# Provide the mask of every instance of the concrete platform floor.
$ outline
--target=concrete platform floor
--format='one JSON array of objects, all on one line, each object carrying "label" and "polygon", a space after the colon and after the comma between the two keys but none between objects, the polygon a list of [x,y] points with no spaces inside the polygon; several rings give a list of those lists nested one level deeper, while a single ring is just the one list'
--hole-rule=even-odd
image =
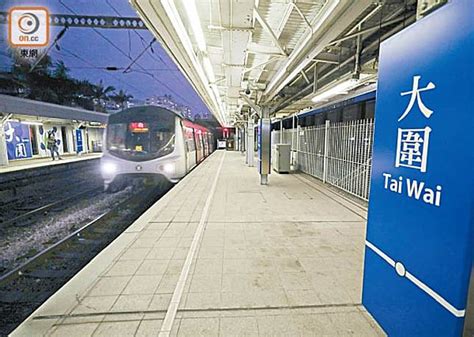
[{"label": "concrete platform floor", "polygon": [[272,173],[269,186],[260,186],[256,169],[246,167],[241,153],[218,151],[187,176],[18,328],[12,336],[284,336],[381,336],[385,335],[361,304],[362,269],[366,219],[362,208],[334,193],[315,180],[299,174],[280,175]]},{"label": "concrete platform floor", "polygon": [[0,174],[5,173],[17,171],[42,167],[62,164],[66,163],[99,158],[102,156],[102,153],[91,153],[89,154],[83,154],[79,156],[74,154],[66,154],[61,156],[62,160],[52,160],[51,157],[42,157],[34,158],[19,160],[15,160],[9,161],[8,166],[0,166]]}]

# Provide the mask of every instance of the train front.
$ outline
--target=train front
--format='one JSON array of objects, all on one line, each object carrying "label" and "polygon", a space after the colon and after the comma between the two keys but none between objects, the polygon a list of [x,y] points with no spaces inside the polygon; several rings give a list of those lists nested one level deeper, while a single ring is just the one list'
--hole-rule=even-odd
[{"label": "train front", "polygon": [[131,177],[164,177],[171,182],[175,182],[185,174],[185,169],[181,163],[184,155],[180,149],[181,145],[180,138],[176,136],[179,123],[179,119],[175,113],[166,109],[154,106],[132,107],[121,112],[110,115],[105,135],[105,150],[101,162],[102,175],[104,179],[104,186],[106,190],[110,189],[115,186],[127,184]]}]

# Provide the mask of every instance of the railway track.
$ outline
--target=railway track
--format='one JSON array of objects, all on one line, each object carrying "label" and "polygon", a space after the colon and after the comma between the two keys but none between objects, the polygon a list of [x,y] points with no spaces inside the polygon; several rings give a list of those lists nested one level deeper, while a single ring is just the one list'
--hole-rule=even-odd
[{"label": "railway track", "polygon": [[18,227],[22,227],[27,226],[33,222],[37,222],[41,216],[42,217],[49,216],[51,212],[59,211],[63,210],[67,207],[70,202],[74,201],[79,198],[82,198],[88,196],[92,197],[102,192],[103,188],[101,187],[95,187],[79,193],[74,194],[70,196],[45,205],[39,207],[21,214],[13,218],[6,221],[0,222],[0,233],[4,232],[7,229],[14,226]]},{"label": "railway track", "polygon": [[52,203],[69,198],[71,194],[81,193],[102,186],[102,179],[100,175],[99,163],[99,159],[93,159],[85,161],[76,162],[11,172],[4,173],[0,174],[0,230],[5,222],[9,222],[18,216]]},{"label": "railway track", "polygon": [[161,185],[138,193],[134,193],[131,197],[119,204],[110,211],[102,214],[92,221],[81,227],[35,255],[19,266],[0,277],[0,335],[7,335],[25,319],[57,290],[70,279],[142,214],[148,208],[169,190],[169,185]]}]

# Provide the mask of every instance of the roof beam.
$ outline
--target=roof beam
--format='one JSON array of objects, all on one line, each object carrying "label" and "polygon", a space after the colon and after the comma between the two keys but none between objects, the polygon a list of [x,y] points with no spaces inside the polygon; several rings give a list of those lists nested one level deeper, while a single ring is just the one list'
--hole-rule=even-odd
[{"label": "roof beam", "polygon": [[331,53],[321,52],[315,59],[314,57],[314,61],[321,63],[338,64],[339,64],[339,56]]},{"label": "roof beam", "polygon": [[[339,0],[333,0],[327,2],[313,23],[312,30],[308,29],[299,42],[297,46],[277,73],[271,80],[264,93],[266,102],[270,102],[276,94],[296,76],[330,43],[349,27],[353,22],[369,8],[375,5],[372,0],[345,1]],[[332,29],[327,29],[330,24]]]},{"label": "roof beam", "polygon": [[250,42],[247,47],[247,52],[249,53],[267,55],[277,57],[284,57],[287,55],[282,54],[279,48],[271,46],[265,46],[258,44],[254,42]]},{"label": "roof beam", "polygon": [[[290,17],[294,7],[290,4],[286,4],[286,7],[281,18],[281,20],[275,33],[277,38],[281,38],[280,37]],[[259,68],[259,72],[253,76],[252,76],[257,83],[260,79],[260,78],[265,70],[265,66],[261,68]]]},{"label": "roof beam", "polygon": [[286,52],[280,43],[274,32],[266,21],[260,14],[257,8],[254,8],[254,14],[257,20],[262,26],[270,35],[276,47],[280,50],[281,54],[286,56],[287,54]]},{"label": "roof beam", "polygon": [[251,100],[248,96],[241,93],[240,96],[260,117],[262,113],[262,111],[261,107],[257,106],[257,104]]},{"label": "roof beam", "polygon": [[[258,69],[267,65],[268,64],[273,62],[277,60],[279,58],[272,56],[274,57],[271,57],[266,61],[251,67],[252,68],[246,68],[243,72],[243,74],[250,72],[256,69]],[[263,68],[262,69],[263,71]]]}]

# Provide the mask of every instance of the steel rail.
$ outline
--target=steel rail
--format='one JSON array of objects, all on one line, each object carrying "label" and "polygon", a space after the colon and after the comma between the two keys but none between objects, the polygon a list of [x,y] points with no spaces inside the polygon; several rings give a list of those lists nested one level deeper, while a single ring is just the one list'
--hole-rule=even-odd
[{"label": "steel rail", "polygon": [[43,212],[67,202],[71,201],[71,200],[89,193],[97,191],[102,191],[102,187],[98,187],[91,189],[75,194],[64,199],[59,200],[42,206],[35,209],[22,214],[14,218],[0,223],[0,231],[23,219],[31,217],[41,212]]},{"label": "steel rail", "polygon": [[77,236],[83,231],[88,228],[92,225],[96,223],[111,211],[106,211],[85,225],[71,233],[65,237],[38,253],[20,265],[5,274],[0,276],[0,285],[9,280],[13,276],[17,275],[20,276],[24,273],[21,271],[27,269],[27,267],[35,262],[55,249],[66,243]]}]

